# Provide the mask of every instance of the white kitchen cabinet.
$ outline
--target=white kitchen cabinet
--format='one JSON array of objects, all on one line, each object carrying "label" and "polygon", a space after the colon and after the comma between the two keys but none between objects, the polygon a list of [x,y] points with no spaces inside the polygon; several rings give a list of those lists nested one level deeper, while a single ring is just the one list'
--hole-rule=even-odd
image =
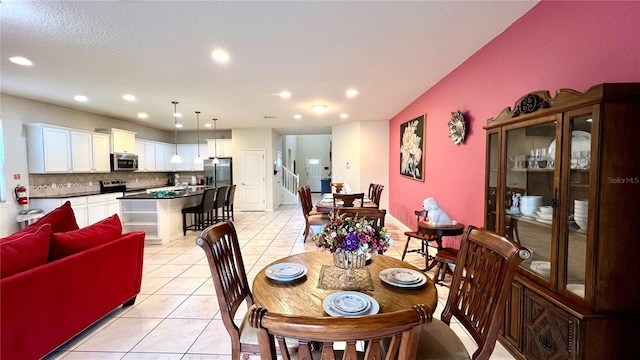
[{"label": "white kitchen cabinet", "polygon": [[156,161],[156,144],[152,142],[146,141],[145,142],[145,150],[146,164],[145,171],[155,171],[157,170]]},{"label": "white kitchen cabinet", "polygon": [[109,139],[108,135],[44,124],[29,124],[27,129],[28,165],[30,173],[64,173],[75,172],[79,173],[110,172]]},{"label": "white kitchen cabinet", "polygon": [[92,146],[92,138],[91,133],[75,131],[70,131],[72,166],[72,171],[77,172],[83,172],[87,173],[93,171]]},{"label": "white kitchen cabinet", "polygon": [[109,135],[96,133],[92,133],[92,149],[93,167],[92,172],[103,172],[107,173],[110,172],[110,149],[109,142],[110,144],[110,139]]},{"label": "white kitchen cabinet", "polygon": [[135,137],[136,133],[134,132],[118,129],[111,128],[111,153],[135,153]]},{"label": "white kitchen cabinet", "polygon": [[171,144],[166,144],[165,142],[164,147],[164,170],[167,171],[175,171],[175,166],[171,161],[172,156],[174,155],[176,151],[175,149],[175,145]]},{"label": "white kitchen cabinet", "polygon": [[135,143],[136,152],[135,152],[138,157],[138,171],[146,171],[147,169],[146,152],[145,146],[145,142],[141,140],[136,140]]},{"label": "white kitchen cabinet", "polygon": [[232,139],[207,139],[208,149],[208,156],[212,158],[216,156],[219,157],[232,157]]},{"label": "white kitchen cabinet", "polygon": [[168,148],[162,143],[154,143],[155,149],[155,170],[160,171],[164,171],[166,170],[165,161],[165,153]]},{"label": "white kitchen cabinet", "polygon": [[122,197],[124,193],[112,193],[108,194],[104,194],[88,196],[87,199],[87,207],[88,225],[93,224],[113,215],[116,214],[120,215],[119,202],[118,197]]},{"label": "white kitchen cabinet", "polygon": [[33,208],[37,208],[42,209],[46,214],[64,204],[67,201],[69,201],[78,225],[81,229],[82,228],[88,225],[87,202],[87,196],[77,196],[79,197],[59,198],[34,198],[30,199]]}]

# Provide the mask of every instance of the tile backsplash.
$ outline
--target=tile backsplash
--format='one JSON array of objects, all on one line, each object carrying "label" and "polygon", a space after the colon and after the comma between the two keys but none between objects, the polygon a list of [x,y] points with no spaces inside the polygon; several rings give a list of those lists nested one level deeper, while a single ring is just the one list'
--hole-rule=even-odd
[{"label": "tile backsplash", "polygon": [[[70,173],[68,174],[29,174],[29,181],[30,185],[29,194],[30,197],[36,197],[66,195],[71,195],[76,193],[99,192],[100,188],[99,182],[102,180],[127,180],[127,188],[149,188],[167,186],[168,174],[163,172],[113,172],[111,173],[87,174]],[[205,174],[201,172],[179,172],[181,178],[188,179],[192,176],[202,177]]]}]

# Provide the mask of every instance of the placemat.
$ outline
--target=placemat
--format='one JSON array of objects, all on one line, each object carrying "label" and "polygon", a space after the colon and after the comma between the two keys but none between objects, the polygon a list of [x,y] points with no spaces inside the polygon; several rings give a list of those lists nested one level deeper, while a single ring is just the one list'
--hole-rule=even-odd
[{"label": "placemat", "polygon": [[347,270],[344,270],[335,266],[323,265],[321,269],[319,282],[318,283],[318,288],[328,290],[351,290],[370,291],[374,290],[372,279],[368,268],[364,267],[353,271],[354,280],[348,283],[343,282],[340,277]]}]

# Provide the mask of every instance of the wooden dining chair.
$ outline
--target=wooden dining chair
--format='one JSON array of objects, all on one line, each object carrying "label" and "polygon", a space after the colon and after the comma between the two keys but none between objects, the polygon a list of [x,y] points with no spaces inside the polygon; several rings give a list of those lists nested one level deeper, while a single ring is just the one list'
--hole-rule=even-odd
[{"label": "wooden dining chair", "polygon": [[373,197],[371,198],[372,202],[377,206],[375,207],[379,207],[380,205],[381,194],[382,194],[384,187],[384,185],[378,184],[376,188],[375,189]]},{"label": "wooden dining chair", "polygon": [[[426,209],[413,211],[416,217],[416,226],[417,230],[413,231],[407,231],[403,234],[408,237],[407,238],[401,259],[404,261],[407,253],[415,252],[421,254],[425,259],[425,270],[428,266],[428,265],[433,259],[432,255],[430,255],[428,249],[430,245],[430,242],[434,242],[437,240],[437,236],[428,234],[421,231],[417,224],[418,224],[422,221],[427,222],[428,220],[428,213]],[[421,243],[419,248],[409,250],[409,246],[412,239],[418,239]]]},{"label": "wooden dining chair", "polygon": [[305,220],[305,229],[303,233],[304,237],[304,241],[306,242],[310,234],[312,225],[324,226],[330,222],[329,216],[325,214],[314,213],[312,212],[313,206],[311,198],[311,193],[308,187],[303,186],[298,189],[302,212]]},{"label": "wooden dining chair", "polygon": [[369,199],[372,199],[375,193],[375,190],[378,185],[379,184],[370,183],[368,190],[368,194],[367,195]]},{"label": "wooden dining chair", "polygon": [[[360,207],[364,207],[364,193],[346,194],[341,194],[337,193],[333,195],[333,202],[334,208],[341,207],[354,207],[354,202],[359,199],[360,203]],[[338,202],[342,201],[341,206]]]},{"label": "wooden dining chair", "polygon": [[386,209],[380,209],[364,207],[364,208],[355,207],[349,208],[342,207],[338,207],[335,211],[336,215],[345,214],[346,217],[364,218],[370,221],[374,221],[374,227],[384,227],[385,223]]},{"label": "wooden dining chair", "polygon": [[[493,351],[504,314],[507,299],[515,273],[520,263],[531,256],[530,251],[506,238],[488,230],[468,226],[464,232],[448,297],[440,321],[436,319],[422,328],[418,350],[421,359],[488,359]],[[465,328],[478,345],[477,350],[470,357],[463,343],[449,326],[452,316]]]},{"label": "wooden dining chair", "polygon": [[[240,359],[240,355],[244,354],[244,359],[248,358],[248,354],[259,354],[260,350],[257,338],[257,331],[248,324],[248,313],[243,319],[239,327],[234,320],[236,313],[244,301],[249,309],[253,304],[253,297],[249,285],[235,227],[231,221],[224,221],[213,225],[205,229],[196,239],[196,244],[202,248],[205,252],[210,270],[223,323],[231,339],[232,349],[232,359],[236,360]],[[289,345],[292,349],[296,349],[298,345],[296,341],[289,341]]]},{"label": "wooden dining chair", "polygon": [[[424,305],[416,305],[411,309],[407,309],[395,312],[355,317],[313,317],[286,315],[270,312],[266,309],[254,306],[250,311],[250,325],[258,330],[258,340],[260,347],[261,360],[276,360],[275,344],[279,344],[281,348],[286,348],[284,339],[295,338],[299,343],[297,359],[320,359],[324,360],[345,359],[362,359],[366,360],[395,359],[411,360],[416,359],[417,347],[417,337],[420,332],[421,325],[430,322],[432,318],[431,311]],[[333,347],[334,342],[347,342],[344,350],[336,351]],[[365,352],[358,351],[356,342],[367,341]],[[380,341],[385,338],[391,338],[389,348],[383,348]],[[312,342],[321,343],[321,350],[312,351]],[[282,360],[288,360],[292,358],[289,353],[282,351]]]}]

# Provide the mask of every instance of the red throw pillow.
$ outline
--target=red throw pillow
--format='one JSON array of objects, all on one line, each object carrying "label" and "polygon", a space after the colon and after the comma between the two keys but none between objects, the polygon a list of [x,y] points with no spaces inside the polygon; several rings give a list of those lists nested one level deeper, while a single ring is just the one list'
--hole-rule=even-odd
[{"label": "red throw pillow", "polygon": [[53,234],[51,240],[51,249],[49,257],[49,261],[53,261],[78,252],[109,242],[120,238],[122,234],[122,224],[117,214],[91,225],[78,230],[58,233]]},{"label": "red throw pillow", "polygon": [[49,254],[49,249],[50,237],[52,233],[50,224],[44,224],[37,228],[32,228],[31,231],[22,231],[13,234],[0,240],[0,278],[4,278],[11,275],[45,264]]},{"label": "red throw pillow", "polygon": [[25,229],[32,227],[38,227],[44,224],[51,224],[51,230],[55,233],[79,230],[73,210],[69,201],[64,203],[64,204],[48,213],[44,216],[32,224],[26,227]]}]

